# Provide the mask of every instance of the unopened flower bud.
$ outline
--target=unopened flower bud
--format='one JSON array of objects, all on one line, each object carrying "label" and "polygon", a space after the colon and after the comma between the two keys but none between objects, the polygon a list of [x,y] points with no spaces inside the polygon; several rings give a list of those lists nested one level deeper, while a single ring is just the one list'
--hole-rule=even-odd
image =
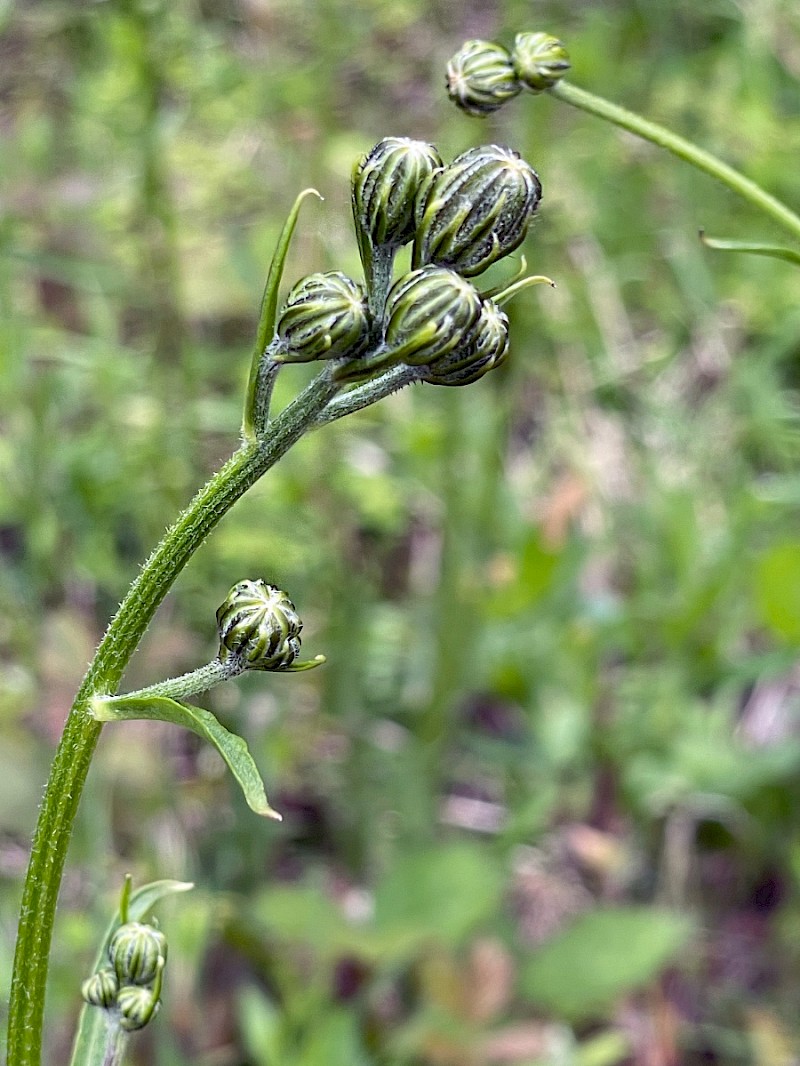
[{"label": "unopened flower bud", "polygon": [[115,1005],[119,987],[119,983],[116,973],[113,969],[102,969],[84,981],[81,987],[82,997],[88,1004],[108,1009]]},{"label": "unopened flower bud", "polygon": [[243,659],[248,669],[267,670],[289,669],[300,652],[302,623],[292,602],[283,591],[260,580],[238,582],[230,591],[225,601],[216,612],[220,643],[219,659],[224,662],[232,656]]},{"label": "unopened flower bud", "polygon": [[434,263],[449,267],[468,278],[476,275],[518,247],[524,238],[531,218],[541,198],[541,185],[535,170],[511,148],[489,145],[467,150],[446,167],[436,173],[421,192],[417,204],[417,226],[413,254],[413,267]]},{"label": "unopened flower bud", "polygon": [[399,279],[389,292],[386,305],[385,326],[385,344],[394,362],[417,366],[428,365],[445,356],[461,343],[476,323],[481,309],[481,300],[475,288],[460,275],[446,268],[429,265],[412,271]]},{"label": "unopened flower bud", "polygon": [[166,959],[167,951],[167,943],[164,934],[152,926],[137,922],[127,922],[118,928],[111,939],[108,950],[109,958],[113,965],[120,984],[147,985],[154,980],[159,968],[159,959]]},{"label": "unopened flower bud", "polygon": [[467,41],[448,63],[446,79],[448,95],[459,108],[471,115],[484,116],[496,110],[521,91],[522,85],[517,76],[510,54],[506,48],[496,43],[476,39]]},{"label": "unopened flower bud", "polygon": [[512,61],[517,75],[527,88],[536,93],[551,87],[567,73],[571,66],[569,55],[563,44],[558,38],[543,32],[517,34],[512,55]]},{"label": "unopened flower bud", "polygon": [[118,994],[116,1006],[119,1012],[119,1023],[121,1028],[127,1032],[132,1032],[144,1028],[160,1009],[160,997],[153,991],[144,987],[133,985],[121,987]]},{"label": "unopened flower bud", "polygon": [[410,241],[414,233],[414,205],[416,195],[421,185],[435,169],[444,165],[435,147],[425,142],[406,138],[390,137],[381,141],[355,165],[352,184],[352,203],[355,222],[360,241],[364,234],[374,247],[382,246],[399,247]]},{"label": "unopened flower bud", "polygon": [[277,325],[277,333],[281,343],[279,359],[284,362],[306,362],[312,360],[361,355],[368,343],[370,331],[369,317],[363,288],[344,274],[335,272],[309,274],[291,290]]},{"label": "unopened flower bud", "polygon": [[509,348],[508,318],[493,300],[488,298],[483,300],[479,319],[461,348],[454,349],[451,354],[430,366],[422,377],[423,381],[433,384],[451,386],[465,385],[475,381],[505,361]]}]

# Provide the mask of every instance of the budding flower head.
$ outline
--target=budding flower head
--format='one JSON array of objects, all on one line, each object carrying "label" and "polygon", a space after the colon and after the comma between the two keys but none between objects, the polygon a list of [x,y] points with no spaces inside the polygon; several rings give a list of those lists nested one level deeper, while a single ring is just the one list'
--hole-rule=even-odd
[{"label": "budding flower head", "polygon": [[505,361],[509,345],[508,318],[493,299],[487,298],[483,300],[478,320],[462,346],[453,350],[451,354],[430,366],[422,377],[423,381],[436,385],[459,386],[472,383]]},{"label": "budding flower head", "polygon": [[569,55],[563,44],[558,38],[543,32],[517,34],[512,54],[512,62],[517,75],[527,88],[535,93],[550,88],[568,72],[571,66]]},{"label": "budding flower head", "polygon": [[447,66],[446,84],[449,97],[460,109],[471,115],[484,116],[496,110],[520,92],[522,87],[507,49],[496,43],[476,39],[465,42],[461,49],[452,57]]},{"label": "budding flower head", "polygon": [[128,922],[118,927],[109,944],[108,954],[120,984],[149,985],[156,977],[159,967],[159,959],[166,960],[167,944],[164,934],[154,927],[140,922]]},{"label": "budding flower head", "polygon": [[445,356],[460,344],[473,328],[479,316],[481,308],[480,296],[472,285],[456,272],[439,266],[427,265],[403,276],[394,284],[387,298],[385,317],[385,343],[394,363],[405,363],[412,366],[426,366]]},{"label": "budding flower head", "polygon": [[414,232],[414,200],[420,186],[435,169],[442,166],[442,160],[435,147],[425,142],[406,138],[390,137],[382,140],[355,165],[352,182],[352,206],[359,243],[366,237],[373,247],[381,246],[400,247],[412,239]]},{"label": "budding flower head", "polygon": [[292,602],[283,591],[259,579],[243,581],[234,585],[216,614],[220,642],[219,659],[224,662],[232,656],[243,658],[248,669],[267,670],[289,669],[300,652],[302,623]]},{"label": "budding flower head", "polygon": [[108,1009],[115,1005],[119,986],[119,982],[115,970],[106,968],[98,971],[84,981],[81,987],[82,997],[88,1004]]},{"label": "budding flower head", "polygon": [[299,362],[348,356],[354,357],[362,354],[369,339],[370,325],[364,289],[344,274],[335,272],[309,274],[291,290],[277,325],[277,332],[280,344],[279,360],[283,362]]},{"label": "budding flower head", "polygon": [[156,991],[140,986],[131,985],[121,988],[118,995],[116,1005],[119,1012],[119,1025],[125,1032],[132,1032],[144,1028],[160,1009],[160,996]]},{"label": "budding flower head", "polygon": [[452,268],[468,278],[476,275],[518,247],[526,235],[528,226],[541,198],[541,184],[535,170],[511,148],[489,145],[467,150],[431,177],[418,196],[416,213],[417,227],[413,252],[413,267],[433,263]]}]

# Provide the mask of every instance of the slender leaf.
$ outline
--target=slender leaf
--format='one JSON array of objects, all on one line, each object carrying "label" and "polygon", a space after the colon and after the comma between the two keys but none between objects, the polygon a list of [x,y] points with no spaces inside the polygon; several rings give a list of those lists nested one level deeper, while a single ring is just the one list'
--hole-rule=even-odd
[{"label": "slender leaf", "polygon": [[707,237],[702,229],[699,233],[700,240],[706,247],[717,250],[748,253],[775,258],[790,262],[796,265],[800,265],[800,251],[781,246],[765,244],[757,242],[745,242]]},{"label": "slender leaf", "polygon": [[268,274],[262,299],[260,314],[252,356],[244,410],[243,431],[246,438],[252,439],[254,434],[254,411],[259,369],[263,353],[275,330],[279,289],[290,244],[297,222],[301,205],[309,195],[314,195],[323,200],[319,192],[311,187],[302,191],[297,197],[282,229],[275,249]]},{"label": "slender leaf", "polygon": [[211,712],[193,705],[181,703],[163,696],[135,697],[121,696],[95,700],[92,706],[92,714],[98,721],[153,720],[165,721],[189,729],[214,745],[228,766],[241,788],[248,806],[257,814],[279,820],[281,816],[269,805],[262,780],[244,739],[224,728]]}]

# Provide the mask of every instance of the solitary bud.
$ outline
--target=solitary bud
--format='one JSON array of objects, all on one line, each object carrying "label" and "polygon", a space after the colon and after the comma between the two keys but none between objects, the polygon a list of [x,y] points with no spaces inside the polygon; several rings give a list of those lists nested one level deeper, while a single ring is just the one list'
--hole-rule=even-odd
[{"label": "solitary bud", "polygon": [[277,326],[281,347],[278,357],[282,362],[303,362],[362,354],[369,340],[370,327],[365,295],[363,288],[340,271],[308,275],[291,290]]},{"label": "solitary bud", "polygon": [[145,1027],[158,1011],[160,1007],[160,997],[156,992],[144,987],[132,985],[121,987],[117,999],[117,1008],[119,1012],[119,1023],[121,1028],[128,1032],[136,1031]]},{"label": "solitary bud", "polygon": [[447,64],[447,89],[449,97],[461,109],[471,115],[484,116],[496,110],[521,91],[522,85],[518,78],[509,51],[501,45],[483,40],[468,40]]},{"label": "solitary bud", "polygon": [[302,623],[292,602],[284,592],[260,579],[253,581],[242,581],[234,586],[216,613],[220,642],[219,659],[224,662],[231,656],[243,658],[248,669],[267,670],[289,669],[300,652]]},{"label": "solitary bud", "polygon": [[471,383],[498,366],[505,360],[509,348],[508,318],[492,299],[484,299],[478,321],[461,348],[457,348],[449,355],[429,367],[421,379],[432,384],[451,386],[459,386]]},{"label": "solitary bud", "polygon": [[442,160],[435,147],[425,142],[406,138],[390,137],[381,141],[355,165],[352,183],[352,205],[359,243],[365,235],[374,247],[381,246],[400,247],[412,239],[414,232],[414,203],[418,189],[434,170],[442,166]]},{"label": "solitary bud", "polygon": [[434,263],[449,267],[468,278],[479,274],[493,263],[516,249],[525,237],[530,220],[541,198],[541,184],[533,168],[510,148],[490,145],[468,150],[456,158],[451,164],[435,174],[419,195],[417,205],[417,229],[413,252],[413,267]]},{"label": "solitary bud", "polygon": [[480,314],[481,301],[475,287],[454,271],[442,267],[429,265],[413,271],[399,279],[389,292],[386,305],[385,326],[385,344],[392,357],[392,362],[418,366],[428,365],[442,358],[457,347],[474,327]]},{"label": "solitary bud", "polygon": [[539,92],[551,87],[569,71],[571,65],[568,53],[562,42],[550,34],[540,32],[534,33],[529,32],[516,35],[512,58],[516,74],[526,87],[534,92]]},{"label": "solitary bud", "polygon": [[159,968],[159,959],[166,959],[167,951],[167,943],[164,934],[154,927],[138,922],[128,922],[118,928],[110,941],[108,952],[120,984],[147,985],[154,980]]},{"label": "solitary bud", "polygon": [[115,1005],[119,986],[118,977],[113,969],[102,969],[84,981],[81,987],[82,997],[88,1004],[108,1009]]}]

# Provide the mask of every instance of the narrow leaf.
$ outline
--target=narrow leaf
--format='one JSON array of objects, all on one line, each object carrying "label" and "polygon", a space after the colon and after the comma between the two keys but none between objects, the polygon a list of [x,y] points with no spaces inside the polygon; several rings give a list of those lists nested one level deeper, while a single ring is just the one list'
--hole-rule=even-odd
[{"label": "narrow leaf", "polygon": [[[110,1025],[106,1010],[85,1004],[81,1012],[73,1046],[70,1066],[105,1066],[110,1061],[114,1061],[111,1055],[112,1048],[122,1050],[116,1046],[122,1038],[118,1026]],[[129,895],[127,917],[129,921],[142,921],[148,918],[153,907],[160,899],[170,895],[189,891],[194,887],[192,883],[164,879],[144,885]],[[121,920],[118,912],[108,926],[95,962],[93,973],[108,964],[108,946]]]},{"label": "narrow leaf", "polygon": [[800,251],[780,246],[766,244],[755,242],[745,242],[707,237],[703,230],[699,230],[700,241],[707,247],[716,250],[742,252],[775,258],[790,262],[796,265],[800,265]]},{"label": "narrow leaf", "polygon": [[228,766],[241,788],[248,806],[257,814],[280,820],[281,816],[269,805],[262,780],[244,739],[224,728],[212,713],[202,708],[176,701],[163,696],[133,697],[118,696],[94,701],[91,708],[92,715],[97,721],[156,720],[168,722],[189,729],[214,745]]},{"label": "narrow leaf", "polygon": [[254,410],[259,368],[264,351],[274,333],[276,321],[279,290],[289,246],[296,226],[302,202],[311,194],[323,199],[319,192],[311,187],[299,194],[287,218],[279,237],[273,256],[268,274],[262,299],[260,315],[252,356],[244,410],[243,433],[247,439],[254,439]]}]

